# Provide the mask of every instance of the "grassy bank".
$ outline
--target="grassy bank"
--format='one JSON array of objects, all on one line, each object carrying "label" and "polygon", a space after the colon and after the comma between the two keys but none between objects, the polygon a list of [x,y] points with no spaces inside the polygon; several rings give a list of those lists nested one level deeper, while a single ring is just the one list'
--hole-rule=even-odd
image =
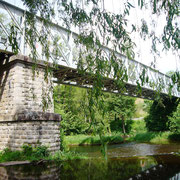
[{"label": "grassy bank", "polygon": [[[48,148],[44,146],[39,146],[35,148],[30,147],[32,146],[24,145],[21,151],[12,151],[8,149],[4,149],[6,150],[0,152],[0,163],[11,161],[22,161],[29,160],[30,162],[35,161],[35,162],[42,161],[52,161],[50,160],[56,161],[56,162],[65,160],[82,159],[87,159],[88,157],[83,154],[67,151],[59,151],[54,154],[53,155],[49,153]],[[111,135],[107,135],[103,137],[105,142],[106,141],[110,144],[114,144],[126,142],[144,142],[148,143],[165,144],[173,141],[176,142],[180,142],[180,135],[177,135],[170,132],[140,132],[142,133],[130,134],[125,137],[120,133],[118,133]],[[99,136],[77,135],[73,135],[75,136],[68,136],[64,137],[64,142],[65,140],[66,145],[101,145]]]},{"label": "grassy bank", "polygon": [[153,143],[160,144],[164,144],[168,143],[172,141],[172,139],[170,139],[170,136],[173,134],[170,132],[141,132],[143,133],[138,133],[134,135],[131,135],[128,139],[128,141],[142,142]]},{"label": "grassy bank", "polygon": [[27,160],[31,162],[45,161],[43,160],[48,161],[52,161],[50,160],[57,161],[69,160],[78,159],[84,159],[88,158],[86,156],[79,153],[59,151],[54,154],[53,155],[49,153],[48,148],[44,146],[39,146],[35,148],[31,148],[33,147],[26,145],[24,146],[23,146],[21,151],[12,151],[8,149],[4,149],[4,150],[0,152],[0,163],[11,161],[25,161]]},{"label": "grassy bank", "polygon": [[[71,136],[67,136],[63,137],[65,138],[64,140],[67,145],[100,145],[101,143],[100,139],[98,135],[94,136],[86,135],[75,135]],[[124,140],[122,136],[122,134],[116,134],[111,136],[112,135],[103,136],[103,140],[106,142],[114,144],[118,143],[122,143]]]},{"label": "grassy bank", "polygon": [[[180,135],[176,135],[171,132],[143,132],[139,133],[133,133],[128,135],[124,137],[123,134],[119,133],[118,134],[108,135],[104,136],[104,140],[110,144],[114,144],[126,142],[142,142],[151,143],[162,144],[166,144],[170,142],[180,142]],[[66,136],[65,139],[64,139],[67,145],[96,145],[100,144],[100,140],[99,136],[78,135],[77,135],[73,135],[75,136]]]}]

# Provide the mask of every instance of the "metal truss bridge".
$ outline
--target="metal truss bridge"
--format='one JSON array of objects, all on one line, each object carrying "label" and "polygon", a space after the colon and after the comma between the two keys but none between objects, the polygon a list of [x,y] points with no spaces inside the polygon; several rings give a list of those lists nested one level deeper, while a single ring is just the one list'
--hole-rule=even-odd
[{"label": "metal truss bridge", "polygon": [[[92,87],[93,81],[93,77],[87,73],[82,75],[78,72],[77,67],[77,63],[76,59],[78,53],[78,49],[74,41],[78,36],[78,34],[67,29],[63,27],[51,22],[50,24],[48,41],[51,42],[58,38],[58,43],[61,46],[57,47],[60,54],[60,56],[56,56],[53,51],[53,43],[50,43],[49,47],[51,52],[50,57],[50,62],[55,60],[58,65],[58,69],[54,71],[54,82],[61,84],[65,84],[88,88]],[[129,59],[125,56],[117,52],[116,51],[116,55],[120,60],[121,58],[123,66],[127,69],[128,80],[125,83],[125,89],[127,90],[122,93],[128,96],[139,97],[147,99],[153,99],[158,91],[160,91],[161,96],[167,96],[171,90],[172,97],[180,97],[180,93],[178,90],[177,85],[173,85],[170,77],[141,63],[134,60]],[[19,48],[19,53],[25,56],[29,56],[31,54],[31,50],[26,40],[25,33],[26,24],[25,23],[25,19],[26,11],[1,0],[0,1],[0,51],[1,55],[5,53],[8,54],[12,54],[12,48],[9,44],[8,38],[11,34],[9,25],[14,24],[17,28],[17,32],[16,36]],[[104,78],[104,91],[119,93],[119,89],[115,85],[112,74],[109,74],[109,76]],[[142,90],[141,94],[137,93],[137,81],[139,81],[143,71],[145,71],[145,75],[149,77],[149,82],[142,85]],[[38,53],[38,59],[45,60],[45,56],[43,54],[43,47],[38,41],[36,44],[36,49]],[[106,47],[102,47],[103,50],[108,58],[112,52],[111,48]],[[42,30],[42,24],[39,17],[37,17],[37,29]],[[41,32],[37,32],[37,35]]]}]

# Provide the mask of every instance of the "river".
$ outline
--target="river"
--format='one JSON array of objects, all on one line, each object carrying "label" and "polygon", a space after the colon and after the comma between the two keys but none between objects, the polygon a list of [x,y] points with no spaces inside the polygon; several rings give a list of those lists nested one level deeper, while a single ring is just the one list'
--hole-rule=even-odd
[{"label": "river", "polygon": [[180,156],[174,154],[180,150],[180,144],[171,144],[159,145],[143,143],[125,143],[127,144],[113,145],[108,145],[108,160],[104,160],[101,155],[99,146],[74,146],[69,149],[77,152],[86,153],[90,158],[87,160],[79,160],[65,161],[58,164],[53,163],[45,163],[37,165],[29,164],[31,165],[18,165],[14,166],[0,167],[0,180],[12,179],[25,180],[31,179],[42,180],[49,179],[56,180],[65,180],[63,179],[72,180],[78,179],[83,180],[117,180],[128,180],[141,179],[164,180],[168,179],[173,180],[180,180]]}]

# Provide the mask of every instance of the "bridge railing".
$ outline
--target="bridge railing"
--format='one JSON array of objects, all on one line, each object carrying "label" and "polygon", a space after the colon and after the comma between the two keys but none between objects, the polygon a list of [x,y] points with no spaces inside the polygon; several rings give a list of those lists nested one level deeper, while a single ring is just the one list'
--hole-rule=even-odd
[{"label": "bridge railing", "polygon": [[[26,38],[26,26],[25,19],[26,11],[0,0],[0,51],[7,51],[11,52],[12,48],[9,44],[9,37],[13,38],[12,35],[12,29],[10,30],[12,24],[15,25],[16,29],[14,29],[14,36],[16,36],[20,53],[24,55],[28,56],[32,55],[31,49]],[[168,94],[171,90],[172,96],[180,97],[180,91],[179,93],[176,85],[171,89],[172,82],[171,78],[166,75],[143,64],[134,60],[130,60],[125,56],[117,52],[115,52],[118,59],[121,59],[123,65],[127,72],[128,77],[128,81],[126,83],[137,86],[137,83],[141,84],[143,88],[151,90],[162,91],[160,92],[164,94]],[[51,22],[49,28],[44,29],[48,32],[48,36],[50,55],[50,62],[54,61],[61,65],[67,66],[73,68],[77,68],[76,61],[79,51],[74,41],[77,38],[78,34]],[[43,49],[43,45],[39,41],[34,42],[38,56],[38,59],[45,60],[45,57]],[[38,37],[43,29],[44,28],[40,20],[37,16],[37,20],[36,27],[37,31],[36,36]],[[110,57],[112,50],[107,47],[102,47],[103,51]],[[112,78],[111,74],[108,78]]]}]

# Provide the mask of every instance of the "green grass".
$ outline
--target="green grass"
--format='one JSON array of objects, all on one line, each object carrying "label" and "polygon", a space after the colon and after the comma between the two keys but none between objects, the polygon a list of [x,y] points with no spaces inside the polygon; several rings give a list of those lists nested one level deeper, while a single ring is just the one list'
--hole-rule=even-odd
[{"label": "green grass", "polygon": [[[98,135],[94,136],[86,135],[75,135],[73,136],[65,136],[64,139],[67,145],[97,145],[101,144],[101,143],[100,139]],[[103,140],[106,142],[115,144],[118,143],[122,143],[124,141],[122,137],[122,134],[116,134],[114,135],[109,135],[103,136]]]},{"label": "green grass", "polygon": [[64,151],[60,151],[56,152],[54,155],[48,156],[50,157],[46,159],[51,160],[58,162],[56,161],[59,161],[71,160],[78,159],[88,159],[88,157],[84,154],[79,153],[75,152],[67,151],[68,152]]},{"label": "green grass", "polygon": [[130,134],[134,134],[147,132],[146,125],[145,121],[143,120],[134,120],[132,124],[131,130]]},{"label": "green grass", "polygon": [[144,100],[139,98],[137,98],[135,102],[136,109],[134,114],[133,117],[134,118],[144,117],[147,116],[148,113],[143,110],[144,108]]},{"label": "green grass", "polygon": [[[160,144],[166,144],[172,142],[179,142],[180,140],[180,135],[176,135],[171,132],[167,131],[168,132],[147,132],[143,131],[139,133],[131,133],[124,138],[122,133],[116,134],[108,135],[104,137],[104,141],[107,142],[109,143],[107,144],[114,144],[126,142],[142,142]],[[101,145],[100,140],[98,136],[80,135],[75,135],[73,136],[67,136],[65,137],[65,141],[67,145]]]},{"label": "green grass", "polygon": [[[167,144],[167,143],[175,141],[176,142],[180,142],[180,134],[173,134],[173,133],[169,131],[165,132],[148,132],[146,128],[146,125],[144,120],[136,120],[132,123],[131,127],[132,125],[130,132],[127,137],[123,138],[123,134],[119,132],[115,132],[110,135],[108,133],[105,137],[104,135],[104,141],[109,143],[110,144],[122,143],[125,141],[126,141],[133,142],[131,141],[139,142],[143,142],[161,144]],[[67,145],[97,145],[101,144],[100,139],[98,135],[96,136],[85,135],[79,134],[81,135],[66,136],[65,135],[64,140]]]},{"label": "green grass", "polygon": [[168,132],[170,131],[166,132],[149,132],[137,133],[136,135],[132,136],[126,140],[130,141],[143,142],[153,143],[160,144],[165,144],[170,142],[171,141],[173,140],[170,138],[172,134],[172,132]]},{"label": "green grass", "polygon": [[85,159],[87,158],[83,153],[83,155],[79,153],[71,152],[59,151],[52,155],[53,154],[50,154],[46,146],[39,146],[35,148],[30,147],[32,146],[26,145],[24,146],[23,146],[21,151],[12,151],[9,149],[7,149],[7,148],[0,152],[0,163],[11,161],[23,161],[27,160],[32,161],[46,160],[60,161],[66,160],[81,159]]},{"label": "green grass", "polygon": [[5,149],[5,150],[0,152],[0,163],[10,161],[20,161],[27,160],[22,155],[20,151],[11,151],[7,149]]}]

